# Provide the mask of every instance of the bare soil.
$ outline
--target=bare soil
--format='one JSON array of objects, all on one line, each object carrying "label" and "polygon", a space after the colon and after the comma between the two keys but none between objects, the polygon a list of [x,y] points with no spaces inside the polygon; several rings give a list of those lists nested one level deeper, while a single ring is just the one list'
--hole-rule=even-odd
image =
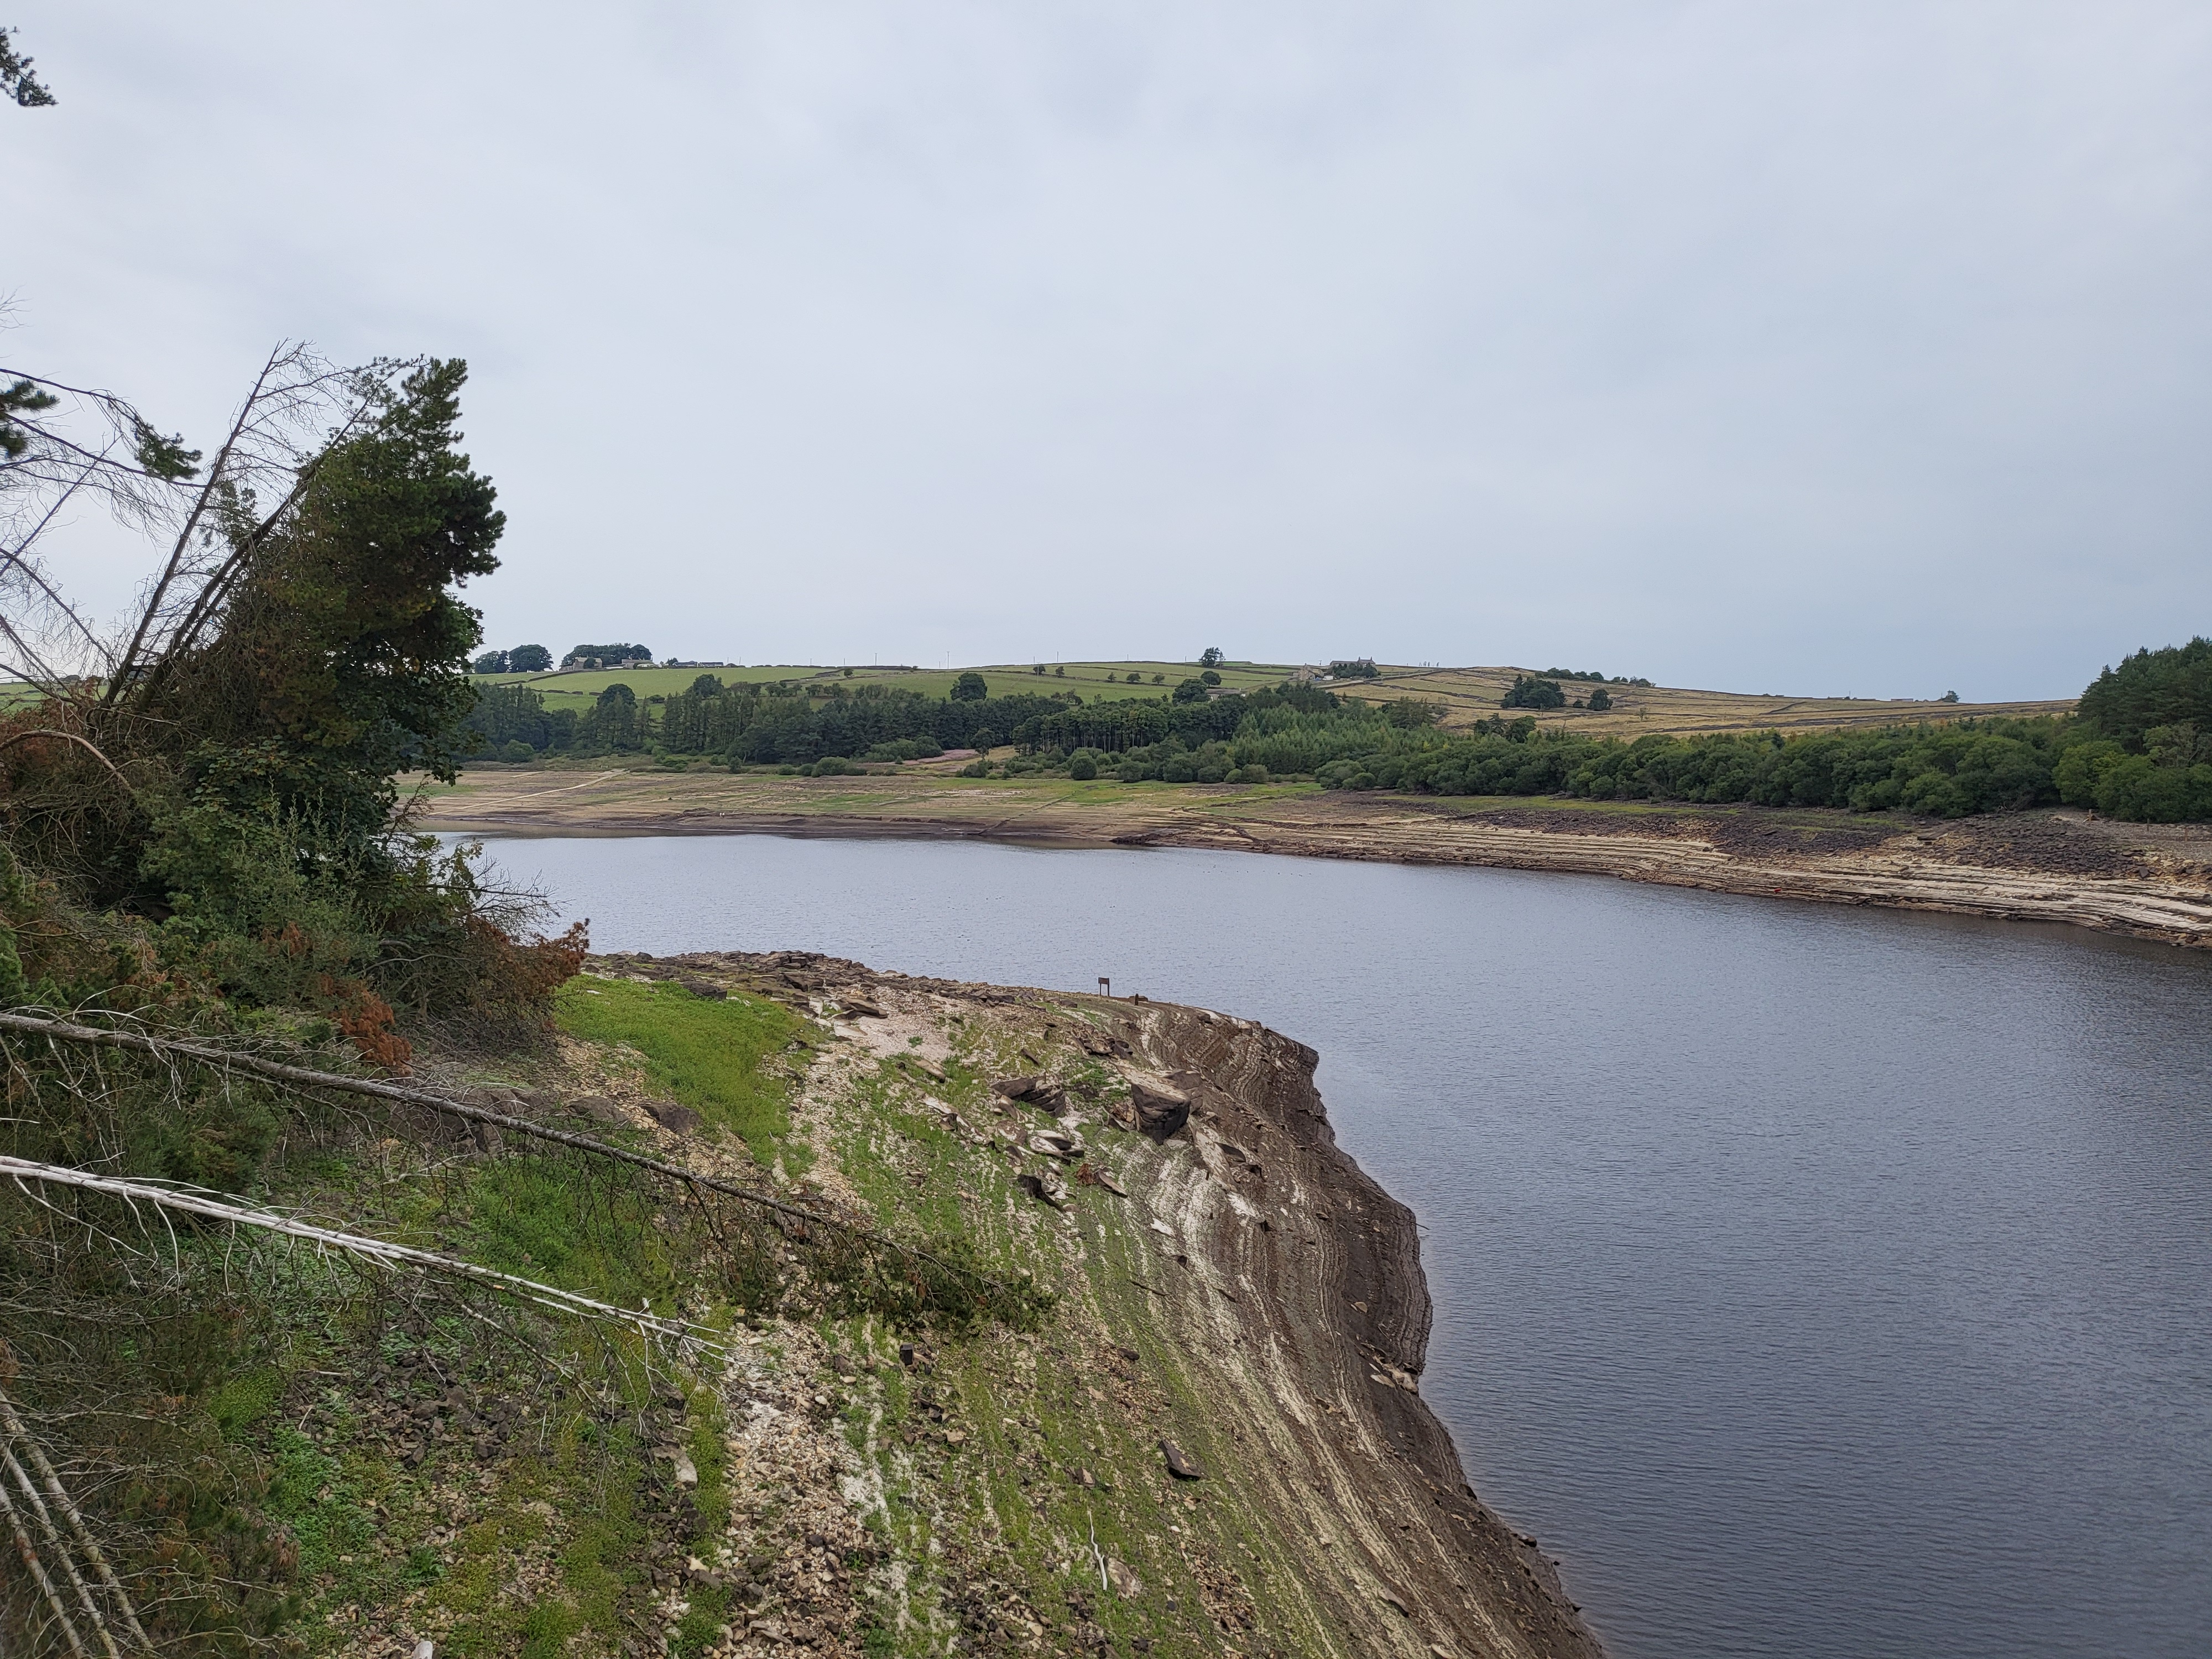
[{"label": "bare soil", "polygon": [[1420,864],[1455,864],[1600,874],[1730,892],[2067,923],[2189,946],[2212,944],[2212,826],[2124,825],[2064,809],[1949,821],[1817,810],[1673,806],[1540,799],[1457,799],[1319,790],[1310,786],[1175,786],[1027,779],[988,781],[899,774],[831,779],[611,768],[594,773],[489,770],[467,774],[456,789],[424,791],[422,823],[427,828],[507,834],[738,834],[1000,840],[1042,845],[1192,847]]},{"label": "bare soil", "polygon": [[[823,1190],[852,1197],[867,1184],[851,1149],[882,1121],[861,1085],[892,1074],[968,1148],[956,1165],[964,1213],[985,1232],[1000,1225],[987,1169],[1003,1180],[1035,1261],[1067,1263],[1048,1332],[917,1353],[933,1377],[929,1418],[761,1469],[764,1489],[842,1492],[848,1518],[897,1543],[868,1513],[927,1511],[930,1556],[910,1563],[908,1620],[958,1626],[953,1651],[1109,1651],[1596,1659],[1601,1650],[1539,1547],[1486,1508],[1468,1484],[1451,1439],[1419,1394],[1431,1321],[1414,1218],[1338,1147],[1314,1083],[1315,1052],[1253,1022],[1192,1007],[905,977],[807,953],[599,958],[596,970],[775,996],[831,1024],[842,1038],[809,1074],[805,1105]],[[1078,1501],[1092,1534],[1126,1540],[1056,1580],[1019,1571],[1023,1531],[1000,1495],[1012,1476],[1042,1516]],[[1000,1059],[1050,1084],[1051,1106],[961,1091],[963,1072]],[[1127,1080],[1186,1098],[1188,1121],[1160,1139],[1132,1129]],[[818,1650],[847,1651],[836,1635],[866,1622],[817,1588],[809,1618]],[[1111,1603],[1151,1607],[1158,1632],[1143,1650],[1103,1628]],[[1036,1151],[1039,1125],[1085,1144],[1081,1171]],[[746,1525],[741,1500],[728,1553],[735,1559],[776,1545]],[[870,1385],[848,1360],[842,1394],[865,1410]],[[728,1644],[732,1654],[776,1651],[759,1631]],[[1178,1479],[1164,1453],[1168,1443],[1199,1478]]]}]

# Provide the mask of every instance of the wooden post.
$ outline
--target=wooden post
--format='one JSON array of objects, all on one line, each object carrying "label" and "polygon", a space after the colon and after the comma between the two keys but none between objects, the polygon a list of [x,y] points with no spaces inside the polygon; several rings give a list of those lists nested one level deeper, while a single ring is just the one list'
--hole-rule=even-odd
[{"label": "wooden post", "polygon": [[1100,995],[1111,997],[1110,979],[1102,975],[1098,981]]}]

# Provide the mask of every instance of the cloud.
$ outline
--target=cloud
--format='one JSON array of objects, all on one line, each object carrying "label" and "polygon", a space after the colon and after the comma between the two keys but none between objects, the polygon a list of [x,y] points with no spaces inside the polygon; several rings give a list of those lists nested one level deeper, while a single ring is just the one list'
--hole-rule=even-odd
[{"label": "cloud", "polygon": [[759,659],[969,661],[1127,652],[1488,661],[1570,658],[1674,682],[1813,691],[2063,695],[2124,651],[2212,625],[2207,479],[2212,20],[2194,5],[1065,5],[485,6],[171,8],[78,0],[19,7],[21,30],[63,103],[6,121],[14,356],[131,391],[169,425],[209,430],[273,337],[306,334],[339,356],[428,351],[471,359],[471,445],[511,514],[506,569],[474,590],[498,641],[613,631],[684,653]]}]

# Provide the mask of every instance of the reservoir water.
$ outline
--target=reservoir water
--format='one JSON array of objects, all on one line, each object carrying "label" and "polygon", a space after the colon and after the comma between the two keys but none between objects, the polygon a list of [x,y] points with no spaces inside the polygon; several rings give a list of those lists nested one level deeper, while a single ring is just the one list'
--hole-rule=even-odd
[{"label": "reservoir water", "polygon": [[495,842],[495,860],[592,926],[599,949],[812,949],[911,973],[1152,995],[1254,1016],[1320,1050],[1322,1087],[1342,1145],[1419,1216],[1437,1317],[1424,1393],[1454,1432],[1477,1492],[1553,1555],[1613,1659],[1866,1659],[1874,1656],[2180,1659],[2212,1654],[2212,957],[2057,929],[1697,894],[1595,878],[1163,851],[1048,851],[969,844],[700,837]]}]

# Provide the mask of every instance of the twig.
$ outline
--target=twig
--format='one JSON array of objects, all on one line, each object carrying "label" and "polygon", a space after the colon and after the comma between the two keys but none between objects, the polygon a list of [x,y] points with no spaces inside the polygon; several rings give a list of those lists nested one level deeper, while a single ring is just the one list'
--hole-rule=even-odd
[{"label": "twig", "polygon": [[68,732],[46,728],[39,728],[17,732],[0,739],[0,750],[15,744],[35,738],[47,738],[74,744],[86,750],[128,791],[131,786],[119,771],[98,747],[84,738]]},{"label": "twig", "polygon": [[4,1483],[0,1483],[0,1514],[4,1514],[14,1534],[21,1559],[46,1598],[72,1650],[81,1659],[91,1659],[51,1579],[36,1553],[28,1533]]},{"label": "twig", "polygon": [[[40,1492],[15,1455],[12,1449],[0,1450],[0,1475],[12,1475],[71,1586],[109,1659],[121,1659],[121,1656],[107,1628],[106,1622],[69,1551]],[[0,1478],[0,1490],[5,1489],[5,1478]]]},{"label": "twig", "polygon": [[10,1437],[21,1443],[47,1492],[65,1518],[78,1543],[106,1588],[115,1596],[124,1620],[140,1644],[149,1649],[153,1646],[139,1621],[131,1601],[86,1525],[82,1516],[36,1439],[27,1429],[4,1390],[0,1390],[0,1425]]}]

